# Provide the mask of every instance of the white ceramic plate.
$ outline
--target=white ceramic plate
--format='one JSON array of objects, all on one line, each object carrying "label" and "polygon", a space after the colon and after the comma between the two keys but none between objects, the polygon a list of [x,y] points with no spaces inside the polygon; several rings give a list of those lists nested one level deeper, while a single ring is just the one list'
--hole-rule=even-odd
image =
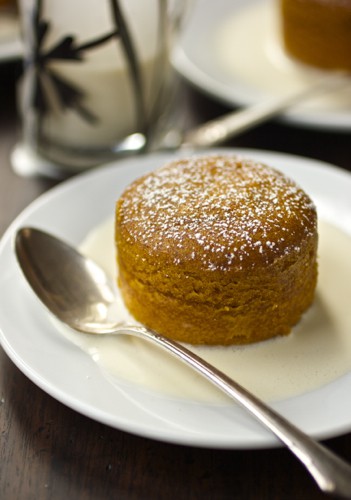
[{"label": "white ceramic plate", "polygon": [[[31,225],[43,228],[78,245],[91,230],[113,214],[116,200],[125,185],[146,171],[153,169],[175,156],[160,154],[126,160],[83,174],[63,183],[40,197],[21,213],[8,229],[0,244],[0,337],[2,346],[13,361],[32,381],[53,397],[79,412],[108,425],[140,435],[174,443],[221,448],[257,448],[277,445],[276,439],[235,404],[206,404],[163,395],[124,381],[112,384],[90,357],[59,333],[44,309],[27,285],[18,268],[12,248],[13,235],[20,226]],[[275,166],[295,179],[313,198],[322,217],[351,234],[351,174],[326,164],[302,158],[267,152],[248,150],[224,150],[239,153]],[[351,430],[351,372],[334,382],[307,394],[274,403],[276,409],[307,432],[319,438],[337,435]]]},{"label": "white ceramic plate", "polygon": [[[177,70],[190,82],[213,97],[233,106],[249,105],[260,101],[294,92],[325,76],[324,72],[298,64],[286,56],[282,48],[277,9],[278,0],[197,0],[186,24],[179,48],[175,51],[174,64]],[[351,126],[351,85],[347,88],[311,99],[285,114],[284,119],[290,123],[313,127],[342,130],[349,130]]]},{"label": "white ceramic plate", "polygon": [[0,9],[0,63],[12,60],[17,59],[22,56],[22,44],[20,38],[20,33],[19,22],[16,14],[9,11]]}]

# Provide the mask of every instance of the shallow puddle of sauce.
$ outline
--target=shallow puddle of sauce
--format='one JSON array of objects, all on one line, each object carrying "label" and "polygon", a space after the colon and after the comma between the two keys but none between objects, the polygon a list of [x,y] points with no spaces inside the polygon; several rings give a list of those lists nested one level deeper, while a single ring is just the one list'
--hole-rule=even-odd
[{"label": "shallow puddle of sauce", "polygon": [[[311,391],[332,381],[351,370],[351,309],[350,305],[351,289],[351,237],[332,225],[322,222],[319,226],[319,278],[315,302],[289,336],[247,346],[233,347],[188,347],[260,397],[269,401],[283,399]],[[219,403],[226,400],[224,395],[179,361],[150,343],[130,336],[94,336],[78,333],[61,328],[64,335],[86,352],[96,361],[110,382],[118,384],[121,380],[173,397],[190,398],[194,400]],[[116,276],[113,236],[113,221],[109,220],[92,231],[82,244],[82,251],[93,258],[112,275]],[[127,311],[120,296],[117,307],[119,320],[132,324],[136,323]]]}]

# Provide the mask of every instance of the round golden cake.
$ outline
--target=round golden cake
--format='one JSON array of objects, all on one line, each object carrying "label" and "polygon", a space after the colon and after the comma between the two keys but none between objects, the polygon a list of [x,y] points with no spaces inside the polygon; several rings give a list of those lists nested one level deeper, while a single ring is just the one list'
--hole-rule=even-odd
[{"label": "round golden cake", "polygon": [[136,180],[124,192],[117,203],[115,232],[120,289],[127,308],[136,319],[148,327],[175,340],[193,344],[221,345],[250,343],[289,333],[313,300],[317,276],[317,217],[314,205],[305,192],[283,174],[263,164],[234,156],[207,156],[176,160]]},{"label": "round golden cake", "polygon": [[351,0],[280,0],[283,40],[287,53],[303,63],[325,69],[336,69],[351,70]]}]

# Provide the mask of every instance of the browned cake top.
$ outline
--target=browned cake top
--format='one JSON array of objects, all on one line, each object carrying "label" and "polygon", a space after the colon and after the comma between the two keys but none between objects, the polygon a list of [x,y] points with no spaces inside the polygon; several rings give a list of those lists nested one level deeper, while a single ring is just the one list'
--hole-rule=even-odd
[{"label": "browned cake top", "polygon": [[305,192],[283,174],[261,163],[233,156],[207,156],[177,160],[137,180],[126,189],[118,203],[117,216],[117,226],[126,240],[141,247],[151,255],[159,257],[177,265],[190,264],[208,270],[250,269],[260,264],[268,265],[279,257],[292,251],[296,252],[306,239],[316,234],[317,217],[314,205]]}]

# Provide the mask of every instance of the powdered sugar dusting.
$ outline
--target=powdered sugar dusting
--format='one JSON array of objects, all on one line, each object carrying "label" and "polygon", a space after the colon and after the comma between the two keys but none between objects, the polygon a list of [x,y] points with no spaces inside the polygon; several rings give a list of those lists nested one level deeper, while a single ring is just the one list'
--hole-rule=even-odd
[{"label": "powdered sugar dusting", "polygon": [[312,201],[294,182],[276,170],[254,161],[232,156],[207,156],[177,160],[139,179],[126,189],[118,204],[118,227],[124,229],[126,238],[147,248],[149,253],[155,256],[168,254],[173,263],[179,265],[195,261],[208,270],[226,270],[232,268],[253,267],[260,263],[270,264],[278,255],[300,251],[300,245],[316,231],[316,213]]}]

